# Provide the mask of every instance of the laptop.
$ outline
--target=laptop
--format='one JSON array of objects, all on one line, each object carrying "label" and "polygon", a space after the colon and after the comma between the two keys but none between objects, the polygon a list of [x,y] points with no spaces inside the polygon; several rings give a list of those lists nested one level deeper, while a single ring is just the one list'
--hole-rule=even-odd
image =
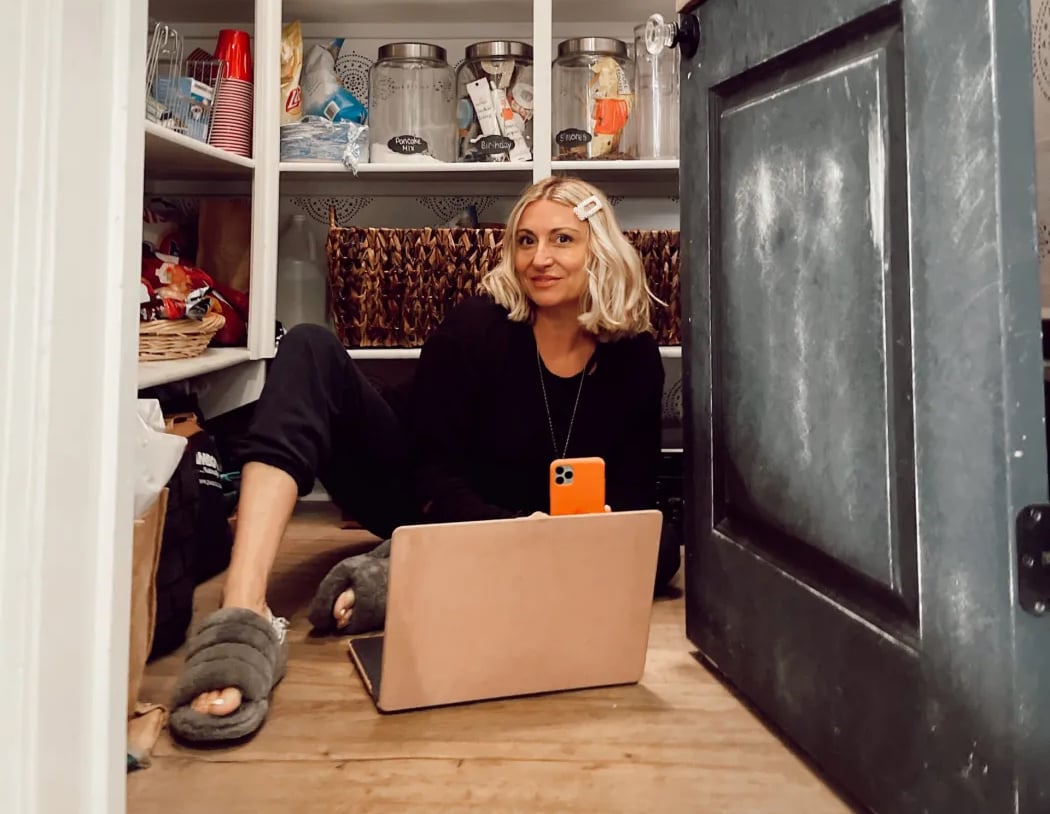
[{"label": "laptop", "polygon": [[645,669],[662,514],[655,510],[399,527],[392,537],[385,632],[351,638],[348,651],[379,711],[390,712],[591,687],[638,683]]}]

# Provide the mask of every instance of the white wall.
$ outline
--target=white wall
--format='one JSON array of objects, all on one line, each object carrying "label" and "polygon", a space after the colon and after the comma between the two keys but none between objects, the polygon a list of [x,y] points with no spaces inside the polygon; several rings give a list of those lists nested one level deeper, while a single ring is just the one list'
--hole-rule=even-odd
[{"label": "white wall", "polygon": [[5,78],[5,125],[0,136],[0,305],[0,744],[0,811],[15,814],[118,814],[124,810],[128,617],[132,516],[130,470],[135,381],[137,291],[124,272],[137,264],[142,176],[142,116],[145,4],[134,0],[11,0],[3,5],[7,36],[0,54],[0,74]]}]

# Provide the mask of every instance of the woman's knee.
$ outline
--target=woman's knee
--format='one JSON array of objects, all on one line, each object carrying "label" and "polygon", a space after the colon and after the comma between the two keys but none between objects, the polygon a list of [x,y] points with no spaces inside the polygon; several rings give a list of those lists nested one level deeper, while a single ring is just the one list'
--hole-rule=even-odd
[{"label": "woman's knee", "polygon": [[335,345],[341,348],[342,346],[335,334],[328,328],[321,325],[309,323],[303,323],[292,326],[280,340],[279,347],[298,346],[304,345],[309,346],[326,346]]},{"label": "woman's knee", "polygon": [[285,357],[323,357],[328,356],[341,357],[346,355],[346,350],[332,331],[322,325],[303,323],[292,327],[280,340],[278,347],[278,355],[284,354]]}]

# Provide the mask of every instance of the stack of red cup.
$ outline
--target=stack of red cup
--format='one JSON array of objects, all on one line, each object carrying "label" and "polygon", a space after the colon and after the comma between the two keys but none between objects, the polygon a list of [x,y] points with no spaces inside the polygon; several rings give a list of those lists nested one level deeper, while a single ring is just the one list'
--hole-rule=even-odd
[{"label": "stack of red cup", "polygon": [[249,35],[245,31],[225,29],[220,32],[215,57],[224,63],[218,91],[212,114],[213,119],[209,141],[211,145],[245,157],[252,157],[253,98],[254,94],[252,61]]}]

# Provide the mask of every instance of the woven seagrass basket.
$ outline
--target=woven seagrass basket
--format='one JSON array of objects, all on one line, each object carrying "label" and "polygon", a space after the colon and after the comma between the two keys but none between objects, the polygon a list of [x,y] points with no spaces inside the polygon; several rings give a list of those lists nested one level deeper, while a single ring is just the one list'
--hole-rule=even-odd
[{"label": "woven seagrass basket", "polygon": [[[333,211],[326,246],[331,313],[336,333],[346,347],[416,347],[422,345],[455,305],[478,292],[480,280],[500,259],[503,228],[374,228],[337,226]],[[652,320],[658,342],[664,345],[680,345],[679,262],[680,233],[676,230],[631,230],[624,233],[641,256],[651,290],[665,305],[653,303]]]},{"label": "woven seagrass basket", "polygon": [[225,318],[218,314],[208,313],[201,321],[186,318],[174,320],[156,320],[139,323],[139,341],[138,360],[143,361],[160,361],[193,358],[203,353],[214,336],[225,325]]}]

